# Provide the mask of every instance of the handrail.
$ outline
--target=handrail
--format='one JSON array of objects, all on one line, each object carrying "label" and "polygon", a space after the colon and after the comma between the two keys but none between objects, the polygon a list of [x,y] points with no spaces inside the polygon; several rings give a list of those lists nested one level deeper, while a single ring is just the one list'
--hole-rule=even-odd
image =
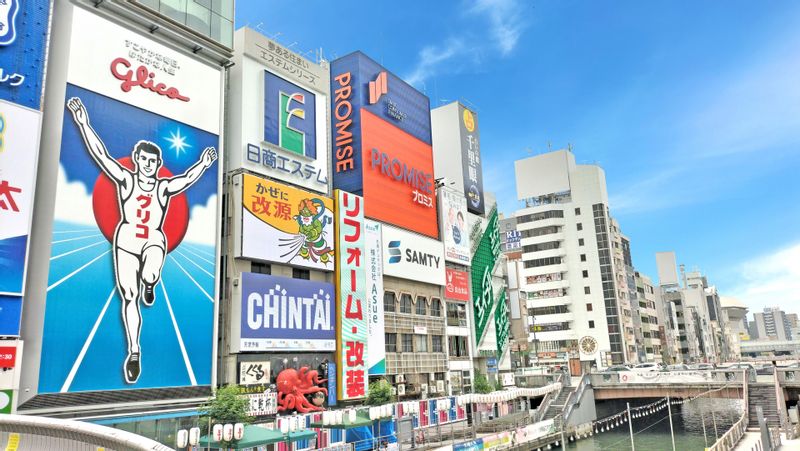
[{"label": "handrail", "polygon": [[[549,408],[554,398],[556,398],[560,392],[560,391],[553,391],[549,392],[544,396],[542,401],[539,406],[534,413],[533,418],[534,423],[538,422],[542,420],[546,412]],[[555,383],[561,383],[564,373],[560,373],[556,379]],[[564,386],[562,383],[562,390]]]},{"label": "handrail", "polygon": [[590,384],[590,377],[588,373],[585,373],[582,377],[580,382],[574,391],[571,392],[566,401],[564,408],[564,420],[565,424],[567,423],[574,407],[578,403],[579,403],[587,386],[591,385]]},{"label": "handrail", "polygon": [[749,394],[747,374],[747,370],[743,370],[743,399],[744,405],[742,417],[724,434],[710,447],[706,449],[709,451],[727,451],[733,449],[745,433],[749,420]]}]

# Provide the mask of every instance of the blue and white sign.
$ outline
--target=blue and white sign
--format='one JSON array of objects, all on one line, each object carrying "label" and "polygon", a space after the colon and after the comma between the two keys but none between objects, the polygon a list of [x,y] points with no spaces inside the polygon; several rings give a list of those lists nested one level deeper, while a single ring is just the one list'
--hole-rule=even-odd
[{"label": "blue and white sign", "polygon": [[46,57],[47,39],[50,14],[50,0],[7,0],[0,3],[0,99],[7,100],[35,110],[40,110]]},{"label": "blue and white sign", "polygon": [[336,347],[334,304],[335,292],[333,284],[329,283],[250,273],[242,273],[242,297],[240,347],[241,351],[265,351],[270,350],[293,351],[333,351]]}]

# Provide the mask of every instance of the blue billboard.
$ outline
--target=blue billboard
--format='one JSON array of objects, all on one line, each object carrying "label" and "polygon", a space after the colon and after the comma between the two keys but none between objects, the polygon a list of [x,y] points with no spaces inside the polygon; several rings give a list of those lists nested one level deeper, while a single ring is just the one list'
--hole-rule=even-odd
[{"label": "blue billboard", "polygon": [[5,100],[38,110],[41,106],[42,86],[45,65],[50,13],[50,0],[5,0],[0,7],[0,99]]},{"label": "blue billboard", "polygon": [[265,82],[264,87],[264,119],[264,140],[298,155],[312,159],[316,159],[317,151],[316,123],[316,96],[311,92],[268,71],[264,71]]},{"label": "blue billboard", "polygon": [[333,284],[329,283],[252,273],[242,273],[241,281],[242,293],[240,351],[333,351],[336,347],[335,322],[335,290]]},{"label": "blue billboard", "polygon": [[22,298],[17,296],[0,295],[0,336],[19,336],[19,330],[21,314]]},{"label": "blue billboard", "polygon": [[206,385],[211,383],[216,269],[216,205],[218,180],[217,135],[85,89],[67,84],[41,355],[39,393],[68,392]]},{"label": "blue billboard", "polygon": [[430,102],[426,96],[367,56],[358,51],[331,62],[331,106],[332,120],[333,188],[362,195],[362,149],[361,110],[367,111],[428,145],[432,143],[431,133]]}]

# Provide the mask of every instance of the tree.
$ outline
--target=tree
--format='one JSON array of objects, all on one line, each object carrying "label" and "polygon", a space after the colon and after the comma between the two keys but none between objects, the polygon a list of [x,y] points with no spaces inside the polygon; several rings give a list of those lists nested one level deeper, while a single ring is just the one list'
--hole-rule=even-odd
[{"label": "tree", "polygon": [[[230,385],[217,389],[214,399],[212,397],[200,410],[201,417],[199,423],[201,431],[205,434],[209,429],[209,425],[220,424],[250,423],[252,419],[247,414],[249,403],[248,399],[240,395],[240,388],[236,385]],[[235,441],[233,442],[220,442],[227,447],[231,446]]]},{"label": "tree", "polygon": [[395,401],[394,396],[392,393],[392,386],[386,379],[380,379],[369,384],[367,398],[364,404],[374,406],[386,404]]},{"label": "tree", "polygon": [[478,372],[475,376],[473,392],[476,393],[484,394],[492,392],[493,390],[486,377],[486,376]]}]

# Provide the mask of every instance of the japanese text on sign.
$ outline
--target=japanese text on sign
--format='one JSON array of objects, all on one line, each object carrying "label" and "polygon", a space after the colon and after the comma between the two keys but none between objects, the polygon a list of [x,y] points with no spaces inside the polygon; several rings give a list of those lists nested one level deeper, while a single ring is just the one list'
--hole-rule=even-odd
[{"label": "japanese text on sign", "polygon": [[267,147],[261,147],[252,144],[248,144],[245,150],[245,157],[247,161],[260,165],[264,167],[283,172],[304,180],[314,180],[317,184],[326,185],[328,181],[327,173],[322,168],[318,168],[312,164],[303,162],[294,158],[288,157]]}]

